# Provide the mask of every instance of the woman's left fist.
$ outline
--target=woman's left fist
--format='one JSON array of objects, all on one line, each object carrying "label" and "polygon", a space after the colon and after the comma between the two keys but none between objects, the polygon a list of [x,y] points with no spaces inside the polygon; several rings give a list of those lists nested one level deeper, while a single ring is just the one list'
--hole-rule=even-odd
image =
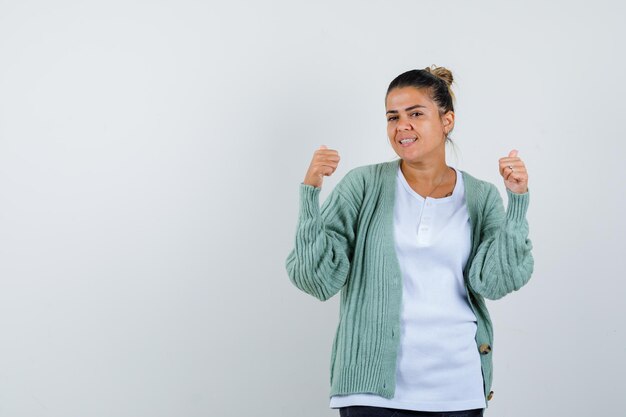
[{"label": "woman's left fist", "polygon": [[524,162],[517,156],[518,152],[517,150],[512,150],[507,157],[499,158],[499,169],[500,173],[504,179],[504,181],[506,188],[515,193],[522,194],[528,192],[528,174]]}]

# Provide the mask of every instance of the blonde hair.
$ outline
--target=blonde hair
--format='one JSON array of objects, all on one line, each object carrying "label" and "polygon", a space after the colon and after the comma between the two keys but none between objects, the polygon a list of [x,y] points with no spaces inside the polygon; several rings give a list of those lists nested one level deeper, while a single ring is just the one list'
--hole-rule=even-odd
[{"label": "blonde hair", "polygon": [[452,84],[454,80],[452,73],[450,70],[444,67],[439,67],[433,64],[429,67],[424,68],[425,71],[428,72],[441,79],[446,83],[448,90],[453,102],[457,101],[456,100],[455,96],[452,90]]}]

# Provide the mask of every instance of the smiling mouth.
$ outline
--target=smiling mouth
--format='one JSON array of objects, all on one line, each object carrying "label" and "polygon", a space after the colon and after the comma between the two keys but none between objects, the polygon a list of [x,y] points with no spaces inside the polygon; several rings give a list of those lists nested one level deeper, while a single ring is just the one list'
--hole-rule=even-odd
[{"label": "smiling mouth", "polygon": [[399,143],[405,145],[403,144],[407,144],[415,142],[418,139],[414,138],[406,138],[401,140],[400,139]]}]

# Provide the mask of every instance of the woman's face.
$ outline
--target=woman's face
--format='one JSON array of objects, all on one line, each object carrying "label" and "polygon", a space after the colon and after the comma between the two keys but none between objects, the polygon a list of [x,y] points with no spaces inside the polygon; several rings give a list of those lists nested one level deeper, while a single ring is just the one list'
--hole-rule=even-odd
[{"label": "woman's face", "polygon": [[433,160],[445,159],[445,141],[446,133],[452,129],[454,122],[454,113],[450,110],[441,119],[436,105],[424,90],[411,87],[404,87],[391,90],[388,95],[386,101],[387,132],[391,145],[400,158],[407,162],[425,162]]}]

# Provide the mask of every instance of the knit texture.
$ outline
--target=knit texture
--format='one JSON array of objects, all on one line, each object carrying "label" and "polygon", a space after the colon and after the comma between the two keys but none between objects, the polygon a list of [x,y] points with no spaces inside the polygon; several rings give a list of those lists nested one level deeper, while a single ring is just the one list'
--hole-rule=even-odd
[{"label": "knit texture", "polygon": [[[402,294],[402,277],[395,251],[393,231],[393,208],[395,197],[397,171],[400,160],[353,168],[338,183],[320,207],[319,196],[321,189],[300,183],[300,206],[294,247],[286,259],[286,268],[291,282],[299,289],[325,302],[341,290],[339,322],[333,342],[330,365],[330,396],[357,393],[374,393],[387,398],[394,398],[396,362],[399,343]],[[529,230],[526,215],[530,193],[516,194],[507,189],[508,206],[505,212],[501,196],[494,185],[461,171],[464,180],[466,201],[470,219],[472,248],[464,273],[468,301],[477,318],[476,347],[487,344],[492,348],[481,356],[484,394],[487,399],[492,383],[493,328],[484,298],[496,300],[528,283],[533,270],[532,244],[528,237]]]}]

